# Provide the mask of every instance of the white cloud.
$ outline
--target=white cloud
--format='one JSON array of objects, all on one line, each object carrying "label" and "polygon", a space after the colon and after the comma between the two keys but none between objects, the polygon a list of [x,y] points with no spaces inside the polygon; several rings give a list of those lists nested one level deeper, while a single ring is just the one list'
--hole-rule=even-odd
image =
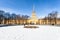
[{"label": "white cloud", "polygon": [[10,12],[11,14],[14,13],[18,14],[22,14],[20,10],[15,10],[11,8],[2,8],[1,6],[0,10],[2,10],[6,12]]},{"label": "white cloud", "polygon": [[57,18],[60,18],[60,14],[59,15],[58,13]]}]

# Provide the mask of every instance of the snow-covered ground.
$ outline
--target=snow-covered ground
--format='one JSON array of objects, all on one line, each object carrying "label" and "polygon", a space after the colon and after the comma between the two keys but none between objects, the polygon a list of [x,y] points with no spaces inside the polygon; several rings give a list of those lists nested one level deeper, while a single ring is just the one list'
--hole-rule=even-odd
[{"label": "snow-covered ground", "polygon": [[60,27],[53,26],[45,25],[39,25],[39,28],[34,28],[36,29],[32,28],[33,29],[29,28],[23,28],[23,25],[17,25],[19,26],[14,26],[4,27],[0,27],[0,40],[60,40]]}]

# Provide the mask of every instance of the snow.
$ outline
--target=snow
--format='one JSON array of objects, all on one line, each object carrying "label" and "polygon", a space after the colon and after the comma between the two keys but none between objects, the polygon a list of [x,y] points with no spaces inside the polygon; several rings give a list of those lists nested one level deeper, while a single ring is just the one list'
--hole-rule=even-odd
[{"label": "snow", "polygon": [[43,25],[37,25],[40,27],[38,28],[33,29],[35,28],[30,29],[32,28],[22,28],[25,26],[21,25],[17,25],[19,26],[12,26],[4,27],[0,27],[0,40],[60,40],[60,27],[59,26],[55,26]]}]

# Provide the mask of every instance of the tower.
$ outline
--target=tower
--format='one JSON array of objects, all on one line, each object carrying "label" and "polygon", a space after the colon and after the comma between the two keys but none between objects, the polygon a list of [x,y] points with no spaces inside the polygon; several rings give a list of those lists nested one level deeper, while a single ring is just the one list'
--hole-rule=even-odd
[{"label": "tower", "polygon": [[35,6],[33,4],[33,7],[31,19],[37,19],[35,12]]},{"label": "tower", "polygon": [[35,13],[35,6],[33,5],[32,15],[29,21],[30,23],[35,24],[36,24],[37,20],[38,21],[37,17]]}]

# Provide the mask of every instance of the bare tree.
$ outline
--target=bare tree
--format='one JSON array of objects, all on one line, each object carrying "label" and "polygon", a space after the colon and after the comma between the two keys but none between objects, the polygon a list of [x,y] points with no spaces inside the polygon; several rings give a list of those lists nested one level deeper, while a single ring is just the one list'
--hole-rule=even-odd
[{"label": "bare tree", "polygon": [[53,19],[56,25],[57,13],[59,12],[56,11],[54,11],[48,14],[48,18],[50,22],[50,25]]},{"label": "bare tree", "polygon": [[3,16],[5,12],[1,10],[0,11],[0,25],[4,19],[4,16]]},{"label": "bare tree", "polygon": [[28,15],[25,15],[26,24],[28,24],[27,21],[29,17]]}]

